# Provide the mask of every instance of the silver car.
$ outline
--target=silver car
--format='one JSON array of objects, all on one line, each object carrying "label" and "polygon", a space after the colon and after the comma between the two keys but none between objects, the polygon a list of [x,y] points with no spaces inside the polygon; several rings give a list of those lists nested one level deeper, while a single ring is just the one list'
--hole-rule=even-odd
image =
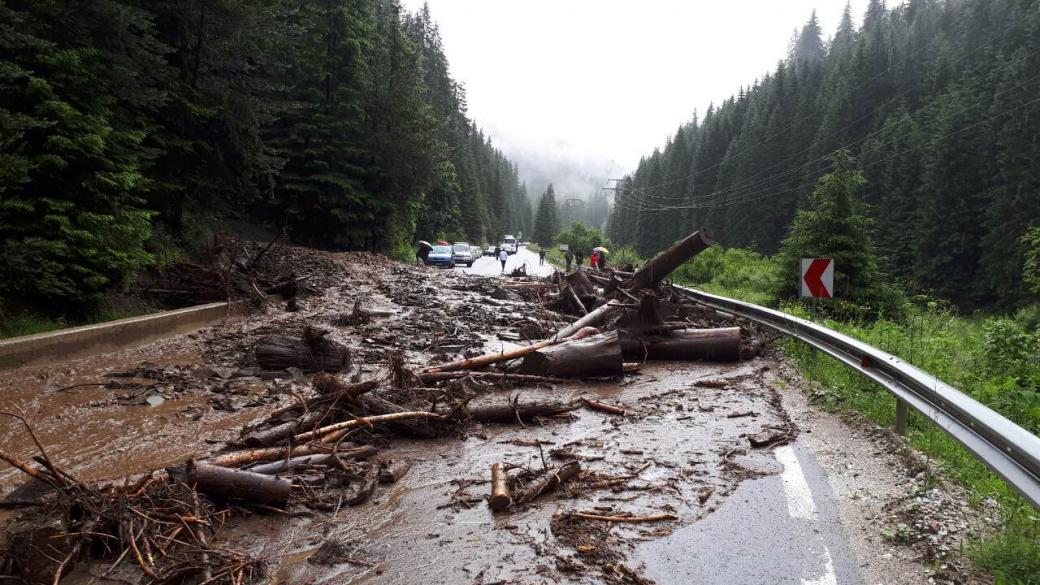
[{"label": "silver car", "polygon": [[464,264],[468,267],[472,266],[476,259],[474,255],[471,246],[466,242],[455,242],[452,248],[453,254],[453,260],[455,264]]}]

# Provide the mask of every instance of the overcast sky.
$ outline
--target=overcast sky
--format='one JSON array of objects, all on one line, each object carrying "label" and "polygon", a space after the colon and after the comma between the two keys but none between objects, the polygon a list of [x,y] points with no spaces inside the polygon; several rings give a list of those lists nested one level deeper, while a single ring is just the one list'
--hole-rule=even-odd
[{"label": "overcast sky", "polygon": [[[793,31],[806,22],[815,7],[827,37],[834,33],[846,0],[428,0],[434,19],[438,22],[454,78],[466,84],[470,114],[508,154],[511,149],[537,150],[590,160],[610,158],[629,171],[695,111],[703,112],[710,102],[719,102],[770,69],[785,55]],[[858,27],[867,0],[852,0],[852,8]],[[421,8],[423,0],[403,0],[407,9]]]}]

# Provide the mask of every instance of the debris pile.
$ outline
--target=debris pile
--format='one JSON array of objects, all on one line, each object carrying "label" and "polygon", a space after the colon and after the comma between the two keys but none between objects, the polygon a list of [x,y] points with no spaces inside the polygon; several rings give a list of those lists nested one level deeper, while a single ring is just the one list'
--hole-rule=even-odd
[{"label": "debris pile", "polygon": [[[121,580],[161,582],[246,583],[262,576],[266,560],[217,545],[219,528],[243,510],[264,510],[290,514],[336,513],[369,500],[385,485],[402,480],[413,463],[390,456],[396,441],[446,439],[471,435],[487,424],[527,425],[571,418],[579,407],[593,410],[621,426],[634,407],[585,397],[529,398],[518,392],[507,398],[492,390],[555,386],[568,381],[618,379],[637,372],[647,360],[737,361],[755,355],[756,335],[689,301],[663,282],[673,270],[713,243],[699,230],[635,271],[577,271],[540,280],[519,273],[500,286],[477,278],[457,285],[462,289],[478,288],[503,310],[479,317],[487,326],[504,325],[535,341],[490,352],[461,351],[482,333],[450,318],[452,309],[418,286],[408,290],[375,283],[400,306],[429,306],[437,315],[407,326],[422,334],[407,340],[400,329],[388,334],[386,320],[399,319],[393,312],[367,308],[360,299],[318,317],[316,309],[301,315],[302,329],[273,323],[250,329],[244,345],[240,329],[220,335],[237,336],[236,367],[207,376],[176,370],[177,379],[207,390],[223,385],[240,375],[257,380],[283,375],[295,381],[278,395],[293,400],[245,427],[222,451],[116,484],[90,485],[54,467],[39,444],[41,470],[0,450],[0,457],[49,488],[45,497],[24,500],[26,533],[8,529],[0,573],[33,582],[56,582],[84,558],[140,571]],[[640,482],[639,490],[681,490],[673,484],[652,484],[641,479],[651,460],[608,473],[587,464],[595,458],[568,450],[579,444],[566,444],[545,455],[538,441],[541,469],[501,460],[482,470],[485,479],[464,481],[487,486],[482,497],[496,513],[510,513],[551,497],[615,492]],[[677,517],[674,509],[628,511],[619,506],[560,512],[550,526],[559,539],[604,566],[604,575],[619,582],[646,582],[620,563],[617,548],[593,537],[616,524],[637,525],[650,534]],[[271,282],[294,286],[310,277],[276,270],[275,280],[255,278],[257,267],[280,266],[274,241],[266,247],[241,247],[245,254],[222,255],[218,272],[188,271],[194,284],[171,288],[195,300],[220,290],[255,291],[261,298],[270,293]],[[409,367],[406,350],[461,358],[431,366]],[[789,435],[786,429],[765,430],[746,439],[755,447],[779,444]],[[37,556],[39,548],[16,546],[26,538],[37,544],[44,538],[54,550]],[[161,381],[167,369],[129,373]],[[541,308],[504,297],[499,291],[540,302]],[[40,517],[51,518],[49,533],[40,532]],[[705,487],[699,504],[704,505],[715,488]],[[230,346],[230,339],[211,338],[216,346]],[[378,374],[363,366],[381,360]],[[471,503],[461,488],[458,505]],[[214,376],[228,382],[200,382]]]}]

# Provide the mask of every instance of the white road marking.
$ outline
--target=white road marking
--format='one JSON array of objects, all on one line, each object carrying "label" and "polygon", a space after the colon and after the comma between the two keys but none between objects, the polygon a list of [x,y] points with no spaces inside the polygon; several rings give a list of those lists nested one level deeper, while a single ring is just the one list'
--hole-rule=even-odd
[{"label": "white road marking", "polygon": [[804,474],[793,448],[789,444],[775,449],[774,453],[776,458],[784,467],[781,477],[788,504],[789,515],[793,518],[798,518],[812,520],[816,515],[816,508],[811,492]]},{"label": "white road marking", "polygon": [[802,585],[837,585],[837,580],[829,550],[825,545],[823,551],[824,549],[825,566],[823,575],[814,579],[801,579]]}]

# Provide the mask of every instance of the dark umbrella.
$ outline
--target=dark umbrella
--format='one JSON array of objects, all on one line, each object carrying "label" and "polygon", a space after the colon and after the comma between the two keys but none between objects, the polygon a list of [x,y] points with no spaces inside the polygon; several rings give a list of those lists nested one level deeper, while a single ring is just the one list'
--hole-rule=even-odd
[{"label": "dark umbrella", "polygon": [[420,240],[418,243],[420,252],[421,251],[432,251],[433,247],[429,242]]}]

